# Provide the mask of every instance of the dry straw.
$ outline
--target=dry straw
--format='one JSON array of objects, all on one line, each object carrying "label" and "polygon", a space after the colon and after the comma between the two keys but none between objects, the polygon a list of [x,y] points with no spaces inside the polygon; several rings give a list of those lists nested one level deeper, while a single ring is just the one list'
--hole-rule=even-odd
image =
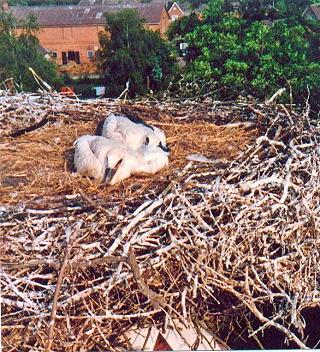
[{"label": "dry straw", "polygon": [[[241,335],[238,325],[247,331],[246,339],[254,340],[257,346],[264,347],[263,333],[271,329],[279,332],[279,346],[286,341],[297,347],[313,347],[305,334],[304,309],[318,306],[320,301],[318,286],[319,273],[320,185],[320,131],[307,114],[290,112],[283,106],[241,103],[224,104],[207,100],[200,102],[137,102],[125,105],[115,101],[102,100],[80,101],[54,96],[34,96],[26,95],[1,96],[1,142],[0,147],[1,169],[1,265],[3,344],[7,350],[85,351],[131,349],[126,333],[137,324],[141,327],[155,325],[164,328],[178,319],[182,324],[203,327],[232,346],[236,334]],[[128,110],[165,130],[172,151],[169,167],[155,176],[129,179],[117,186],[107,187],[95,184],[91,180],[72,174],[72,142],[81,134],[94,132],[97,122],[110,112]]]}]

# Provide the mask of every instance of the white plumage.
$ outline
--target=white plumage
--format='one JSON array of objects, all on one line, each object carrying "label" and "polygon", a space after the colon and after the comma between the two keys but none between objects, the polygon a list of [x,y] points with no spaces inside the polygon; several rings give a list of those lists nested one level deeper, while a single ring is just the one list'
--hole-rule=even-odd
[{"label": "white plumage", "polygon": [[94,140],[96,136],[83,135],[74,142],[75,149],[74,158],[74,165],[77,172],[82,175],[88,176],[95,179],[99,181],[103,180],[105,166],[97,157],[93,152],[91,148],[90,143]]},{"label": "white plumage", "polygon": [[153,174],[160,170],[168,164],[168,153],[162,150],[161,148],[148,145],[144,145],[136,150],[129,148],[125,145],[116,141],[99,136],[94,136],[86,135],[77,139],[74,144],[75,145],[74,164],[77,172],[83,175],[91,177],[101,182],[105,182],[112,185],[117,183],[133,175],[146,174]]},{"label": "white plumage", "polygon": [[157,146],[163,149],[164,152],[169,152],[169,150],[166,146],[166,138],[164,132],[160,129],[156,127],[149,125],[142,120],[136,117],[132,116],[127,116],[119,114],[110,114],[104,122],[102,132],[102,136],[122,143],[133,149],[137,149],[143,145]]}]

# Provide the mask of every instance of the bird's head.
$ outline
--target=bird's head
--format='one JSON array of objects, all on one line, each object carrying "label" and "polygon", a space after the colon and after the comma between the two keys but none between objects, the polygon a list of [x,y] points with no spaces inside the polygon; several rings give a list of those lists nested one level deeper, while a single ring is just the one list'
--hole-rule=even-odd
[{"label": "bird's head", "polygon": [[166,146],[165,141],[159,139],[159,137],[154,133],[149,133],[149,134],[145,136],[144,143],[142,143],[146,146],[154,147],[158,147],[162,149],[164,152],[169,153],[170,151],[170,149]]}]

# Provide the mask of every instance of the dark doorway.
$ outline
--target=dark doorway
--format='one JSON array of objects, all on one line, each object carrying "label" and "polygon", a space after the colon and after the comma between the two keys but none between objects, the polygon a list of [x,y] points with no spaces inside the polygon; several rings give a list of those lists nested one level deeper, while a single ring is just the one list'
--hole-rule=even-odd
[{"label": "dark doorway", "polygon": [[75,54],[75,60],[77,64],[80,64],[80,58],[79,51],[76,51]]},{"label": "dark doorway", "polygon": [[62,64],[65,65],[66,65],[68,61],[67,57],[67,53],[66,52],[62,52]]}]

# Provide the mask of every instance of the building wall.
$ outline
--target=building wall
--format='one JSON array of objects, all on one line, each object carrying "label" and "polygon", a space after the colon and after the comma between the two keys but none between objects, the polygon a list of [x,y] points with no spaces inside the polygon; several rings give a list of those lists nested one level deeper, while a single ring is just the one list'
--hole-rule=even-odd
[{"label": "building wall", "polygon": [[166,31],[168,28],[170,21],[170,17],[168,13],[164,8],[161,14],[160,21],[160,23],[158,24],[154,24],[146,23],[146,28],[153,31],[158,32],[162,35],[160,36],[164,36]]},{"label": "building wall", "polygon": [[[57,54],[56,62],[62,65],[62,52],[79,52],[80,63],[85,63],[90,62],[88,55],[88,50],[95,51],[99,46],[98,33],[104,30],[103,26],[72,26],[68,27],[45,27],[41,28],[38,34],[38,38],[41,46],[48,50]],[[18,33],[22,30],[18,29]]]},{"label": "building wall", "polygon": [[[184,16],[184,14],[179,7],[175,4],[173,4],[169,11],[170,19],[172,20],[180,18]],[[177,17],[172,17],[175,16]]]},{"label": "building wall", "polygon": [[155,32],[159,32],[159,33],[161,32],[159,24],[150,24],[148,23],[144,26],[148,29]]},{"label": "building wall", "polygon": [[[63,64],[63,53],[68,56],[68,52],[72,52],[77,53],[77,58],[75,62],[86,63],[90,62],[90,58],[88,56],[88,51],[94,51],[99,48],[98,32],[104,31],[104,26],[90,25],[85,26],[75,26],[53,27],[42,27],[37,35],[41,46],[51,52],[56,54],[56,58],[55,60],[59,65]],[[160,24],[146,24],[147,28],[153,31],[157,31],[163,36],[168,27],[170,20],[168,12],[164,9],[161,15]],[[74,61],[74,58],[69,58],[67,62]],[[18,28],[18,33],[21,32]]]},{"label": "building wall", "polygon": [[164,9],[163,10],[161,14],[160,25],[160,34],[163,36],[167,30],[170,23],[170,16],[167,11],[168,10]]},{"label": "building wall", "polygon": [[[70,52],[79,52],[80,63],[85,63],[90,62],[90,58],[88,56],[88,51],[94,51],[99,48],[98,32],[105,30],[103,26],[81,26],[77,27],[46,27],[41,29],[38,34],[38,38],[41,46],[48,50],[48,51],[56,53],[57,56],[55,60],[59,65],[63,64],[63,52],[67,53]],[[147,28],[153,31],[158,31],[162,36],[167,28],[169,23],[169,19],[164,17],[164,21],[160,24],[147,24]],[[22,30],[17,29],[18,33]]]},{"label": "building wall", "polygon": [[42,28],[38,36],[40,44],[49,51],[57,52],[57,63],[62,65],[62,52],[75,51],[79,52],[80,63],[85,63],[91,61],[88,57],[88,50],[95,51],[99,46],[98,33],[104,30],[104,26],[79,26],[75,27],[49,28]]}]

